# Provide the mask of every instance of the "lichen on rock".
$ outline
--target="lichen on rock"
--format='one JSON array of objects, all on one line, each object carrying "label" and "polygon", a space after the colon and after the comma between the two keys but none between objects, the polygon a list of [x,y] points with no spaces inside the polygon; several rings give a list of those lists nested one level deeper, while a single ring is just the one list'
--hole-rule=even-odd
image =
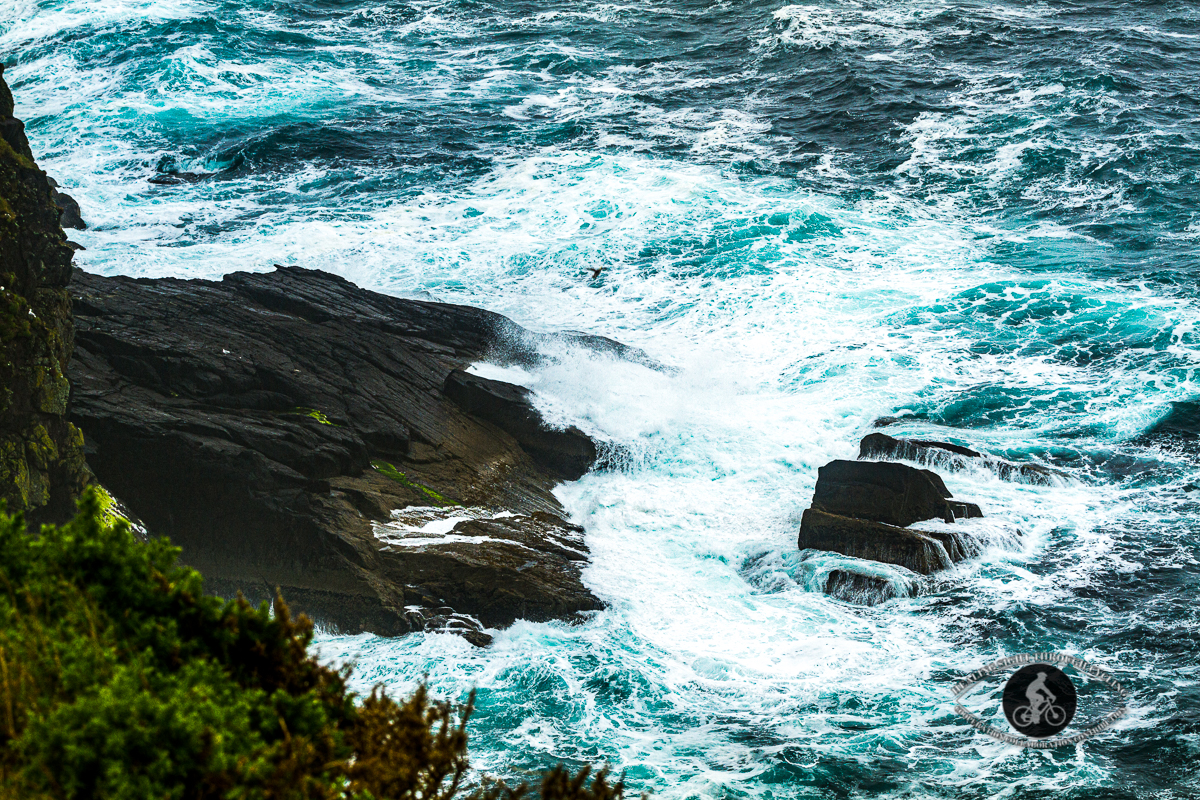
[{"label": "lichen on rock", "polygon": [[70,388],[65,373],[73,349],[74,331],[67,288],[74,249],[68,245],[59,221],[60,211],[54,200],[50,182],[34,161],[21,121],[14,117],[14,104],[0,64],[0,387],[0,499],[6,501],[10,511],[24,511],[32,523],[69,520],[77,497],[91,479],[84,459],[82,434],[65,419]]}]

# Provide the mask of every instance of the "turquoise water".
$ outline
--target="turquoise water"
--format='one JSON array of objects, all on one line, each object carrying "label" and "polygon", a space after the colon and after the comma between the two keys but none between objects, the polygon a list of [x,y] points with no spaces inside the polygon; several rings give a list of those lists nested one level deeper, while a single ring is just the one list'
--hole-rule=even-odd
[{"label": "turquoise water", "polygon": [[[356,681],[407,690],[424,677],[445,698],[480,692],[471,729],[475,767],[515,779],[553,763],[607,761],[661,798],[938,797],[1184,797],[1200,795],[1200,610],[1200,450],[1193,441],[1144,436],[1176,404],[1200,396],[1197,297],[1200,159],[1200,12],[1186,3],[703,2],[581,5],[545,2],[0,2],[0,53],[40,164],[78,199],[91,229],[75,233],[82,268],[108,275],[208,277],[285,262],[332,271],[378,291],[486,306],[537,330],[571,328],[613,336],[680,368],[674,375],[575,351],[537,372],[508,375],[534,389],[547,414],[630,448],[630,463],[557,490],[573,519],[585,526],[594,559],[583,578],[610,607],[582,626],[518,623],[482,651],[451,635],[322,637],[324,656],[357,661]],[[857,608],[815,592],[829,558],[800,559],[795,532],[822,463],[851,456],[878,416],[905,417],[887,432],[957,440],[1008,458],[1054,466],[1071,476],[1053,487],[1004,482],[986,470],[945,475],[954,494],[980,502],[994,531],[1024,530],[1020,548],[997,547],[941,578],[926,596]],[[1131,714],[1112,731],[1075,748],[1033,753],[977,735],[953,711],[949,683],[994,658],[1036,649],[1069,652],[1112,671],[1131,694]]]}]

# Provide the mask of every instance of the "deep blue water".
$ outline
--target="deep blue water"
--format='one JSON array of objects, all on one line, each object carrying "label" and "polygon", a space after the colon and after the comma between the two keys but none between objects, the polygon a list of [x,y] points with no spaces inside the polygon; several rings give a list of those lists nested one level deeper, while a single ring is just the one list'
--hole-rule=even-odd
[{"label": "deep blue water", "polygon": [[[537,373],[505,373],[534,389],[548,414],[625,445],[638,455],[627,469],[592,474],[558,492],[594,551],[585,580],[611,607],[583,626],[520,623],[481,651],[450,635],[323,637],[327,657],[358,659],[358,681],[408,689],[424,675],[447,698],[480,689],[472,733],[476,767],[514,778],[553,762],[611,761],[636,787],[666,798],[933,797],[1200,797],[1200,452],[1184,405],[1178,437],[1146,436],[1176,405],[1199,397],[1200,10],[1188,3],[694,2],[622,4],[445,2],[0,2],[0,54],[40,164],[78,199],[91,229],[71,235],[87,247],[76,262],[101,274],[211,276],[285,262],[337,272],[371,289],[487,306],[536,329],[574,328],[614,336],[682,369],[672,376],[575,352]],[[945,475],[954,494],[980,501],[996,530],[1025,530],[1023,544],[959,566],[929,594],[864,610],[813,591],[829,560],[800,558],[794,538],[821,464],[857,453],[857,442],[882,415],[906,418],[888,432],[960,441],[1010,458],[1055,466],[1072,476],[1054,487],[1003,482],[986,470]],[[998,656],[1035,649],[1071,652],[1111,671],[1131,691],[1131,714],[1112,731],[1075,748],[1035,753],[981,737],[953,712],[948,683]]]}]

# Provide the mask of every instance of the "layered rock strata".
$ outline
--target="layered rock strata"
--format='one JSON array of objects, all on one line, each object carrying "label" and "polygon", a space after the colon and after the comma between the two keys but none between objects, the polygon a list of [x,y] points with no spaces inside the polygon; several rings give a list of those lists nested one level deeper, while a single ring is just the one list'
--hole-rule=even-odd
[{"label": "layered rock strata", "polygon": [[551,474],[563,480],[577,480],[591,468],[597,457],[597,449],[593,440],[573,425],[565,429],[549,429],[533,407],[532,394],[527,388],[489,379],[460,370],[453,370],[444,383],[443,392],[464,411],[494,424],[509,434]]}]

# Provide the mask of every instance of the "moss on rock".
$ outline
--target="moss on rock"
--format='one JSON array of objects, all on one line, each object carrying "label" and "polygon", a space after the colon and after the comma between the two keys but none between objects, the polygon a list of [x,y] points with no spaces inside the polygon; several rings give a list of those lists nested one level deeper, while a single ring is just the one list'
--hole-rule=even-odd
[{"label": "moss on rock", "polygon": [[34,162],[21,121],[14,117],[11,97],[0,66],[0,388],[0,497],[12,510],[28,512],[31,522],[60,521],[70,517],[77,497],[91,479],[84,460],[82,435],[64,419],[71,389],[64,374],[73,348],[74,330],[67,290],[73,252],[66,242],[48,180]]},{"label": "moss on rock", "polygon": [[391,463],[378,459],[374,459],[370,462],[374,469],[386,477],[408,488],[413,489],[421,493],[431,500],[437,507],[447,507],[461,504],[442,495],[429,487],[409,479],[406,474],[400,471]]}]

